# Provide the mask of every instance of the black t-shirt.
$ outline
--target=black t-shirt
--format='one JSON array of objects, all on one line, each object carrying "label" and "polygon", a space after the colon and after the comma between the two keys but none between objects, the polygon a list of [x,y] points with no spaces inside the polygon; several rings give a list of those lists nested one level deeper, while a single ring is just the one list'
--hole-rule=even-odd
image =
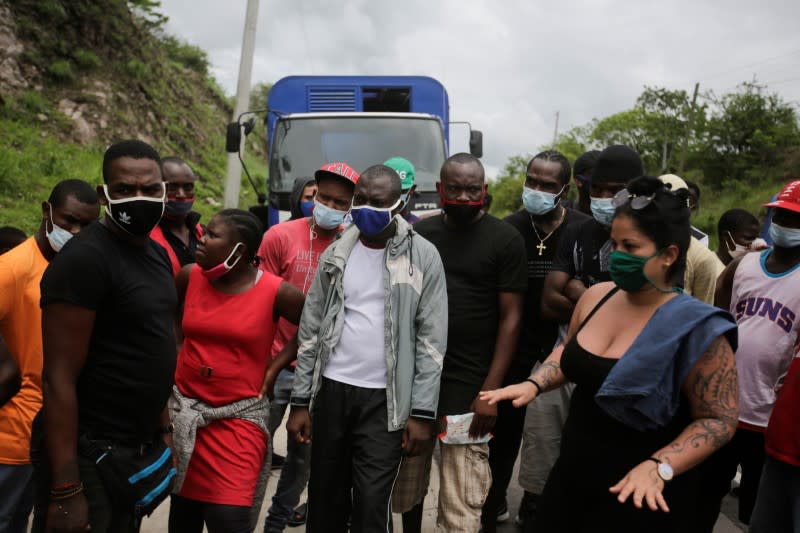
[{"label": "black t-shirt", "polygon": [[[526,245],[528,288],[524,303],[524,312],[521,333],[513,368],[514,372],[510,371],[506,381],[519,382],[518,376],[527,377],[535,361],[541,360],[551,352],[558,336],[558,323],[541,319],[541,305],[544,280],[551,267],[562,237],[571,226],[587,221],[589,217],[583,213],[567,208],[562,223],[544,242],[545,247],[541,252],[537,247],[540,241],[533,229],[532,218],[528,212],[523,209],[508,216],[504,220],[517,229],[522,236]],[[545,237],[546,233],[537,228],[540,237]]]},{"label": "black t-shirt", "polygon": [[185,224],[189,230],[189,239],[188,246],[165,225],[162,218],[161,228],[165,238],[175,253],[181,266],[195,262],[195,253],[198,242],[197,229],[201,215],[193,211],[186,216]]},{"label": "black t-shirt", "polygon": [[487,375],[493,358],[499,318],[498,292],[524,292],[527,287],[527,278],[524,243],[519,233],[508,224],[490,215],[485,215],[477,222],[465,228],[453,228],[444,224],[443,215],[422,219],[414,227],[417,232],[436,246],[441,257],[446,275],[448,298],[448,336],[442,376],[438,412],[440,416],[467,413]]},{"label": "black t-shirt", "polygon": [[609,256],[614,249],[610,240],[610,230],[592,218],[579,223],[571,225],[561,236],[556,255],[553,261],[552,270],[568,273],[572,278],[578,278],[588,287],[600,282],[611,281],[608,271]]},{"label": "black t-shirt", "polygon": [[90,432],[94,438],[108,438],[131,442],[149,442],[157,428],[172,387],[176,362],[176,345],[173,327],[177,298],[170,262],[165,251],[152,240],[142,247],[121,241],[106,227],[98,221],[87,227],[70,240],[45,271],[41,284],[41,305],[62,302],[93,310],[96,314],[85,364],[78,379],[77,387],[79,432]]}]

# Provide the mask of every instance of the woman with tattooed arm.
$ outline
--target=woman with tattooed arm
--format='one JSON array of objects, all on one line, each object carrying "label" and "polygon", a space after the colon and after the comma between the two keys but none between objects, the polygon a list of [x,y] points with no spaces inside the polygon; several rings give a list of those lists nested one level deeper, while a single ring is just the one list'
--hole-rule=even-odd
[{"label": "woman with tattooed arm", "polygon": [[608,269],[613,281],[592,286],[578,301],[564,346],[559,346],[527,381],[480,395],[491,404],[508,399],[518,408],[571,380],[576,386],[562,436],[561,455],[552,470],[538,505],[537,521],[531,527],[537,532],[699,532],[692,519],[702,499],[698,493],[704,460],[732,437],[738,420],[738,390],[734,356],[737,329],[730,314],[682,294],[680,286],[690,235],[689,214],[685,191],[672,191],[656,178],[642,177],[634,180],[612,200],[616,210],[611,233],[614,248]]}]

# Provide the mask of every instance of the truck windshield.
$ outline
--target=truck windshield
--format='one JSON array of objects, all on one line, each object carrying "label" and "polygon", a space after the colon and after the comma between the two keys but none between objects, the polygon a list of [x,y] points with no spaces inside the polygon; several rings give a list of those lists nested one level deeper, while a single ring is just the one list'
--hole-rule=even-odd
[{"label": "truck windshield", "polygon": [[270,192],[275,193],[290,193],[295,178],[314,175],[315,171],[325,163],[339,161],[346,162],[359,172],[375,164],[379,164],[394,156],[404,157],[414,164],[416,172],[415,182],[419,191],[434,191],[440,168],[445,158],[444,136],[440,122],[434,118],[391,117],[362,115],[357,117],[290,117],[277,120],[270,164]]}]

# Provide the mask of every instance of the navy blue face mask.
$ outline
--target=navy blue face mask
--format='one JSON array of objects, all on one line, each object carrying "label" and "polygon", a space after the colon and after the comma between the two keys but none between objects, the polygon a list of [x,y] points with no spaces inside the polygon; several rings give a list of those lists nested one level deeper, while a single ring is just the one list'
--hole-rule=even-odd
[{"label": "navy blue face mask", "polygon": [[392,211],[400,205],[402,200],[398,199],[391,207],[385,208],[379,208],[367,205],[356,206],[352,206],[351,211],[351,215],[353,222],[358,228],[361,233],[367,237],[374,237],[380,234],[392,221]]},{"label": "navy blue face mask", "polygon": [[310,201],[303,201],[299,204],[301,212],[304,217],[308,217],[312,215],[312,211],[315,205],[314,200]]}]

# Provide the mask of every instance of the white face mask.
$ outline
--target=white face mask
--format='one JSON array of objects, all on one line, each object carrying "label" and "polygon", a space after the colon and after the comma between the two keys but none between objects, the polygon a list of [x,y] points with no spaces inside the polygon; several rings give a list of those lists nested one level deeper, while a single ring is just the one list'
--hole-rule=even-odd
[{"label": "white face mask", "polygon": [[58,253],[63,247],[73,236],[73,234],[57,225],[53,222],[53,216],[52,205],[50,205],[50,220],[52,227],[52,231],[46,231],[46,236],[50,245],[54,252]]},{"label": "white face mask", "polygon": [[734,244],[732,249],[730,244],[726,242],[726,247],[732,259],[736,259],[742,256],[751,251],[750,247],[738,244],[732,236],[728,230],[727,234],[729,238],[729,242]]}]

